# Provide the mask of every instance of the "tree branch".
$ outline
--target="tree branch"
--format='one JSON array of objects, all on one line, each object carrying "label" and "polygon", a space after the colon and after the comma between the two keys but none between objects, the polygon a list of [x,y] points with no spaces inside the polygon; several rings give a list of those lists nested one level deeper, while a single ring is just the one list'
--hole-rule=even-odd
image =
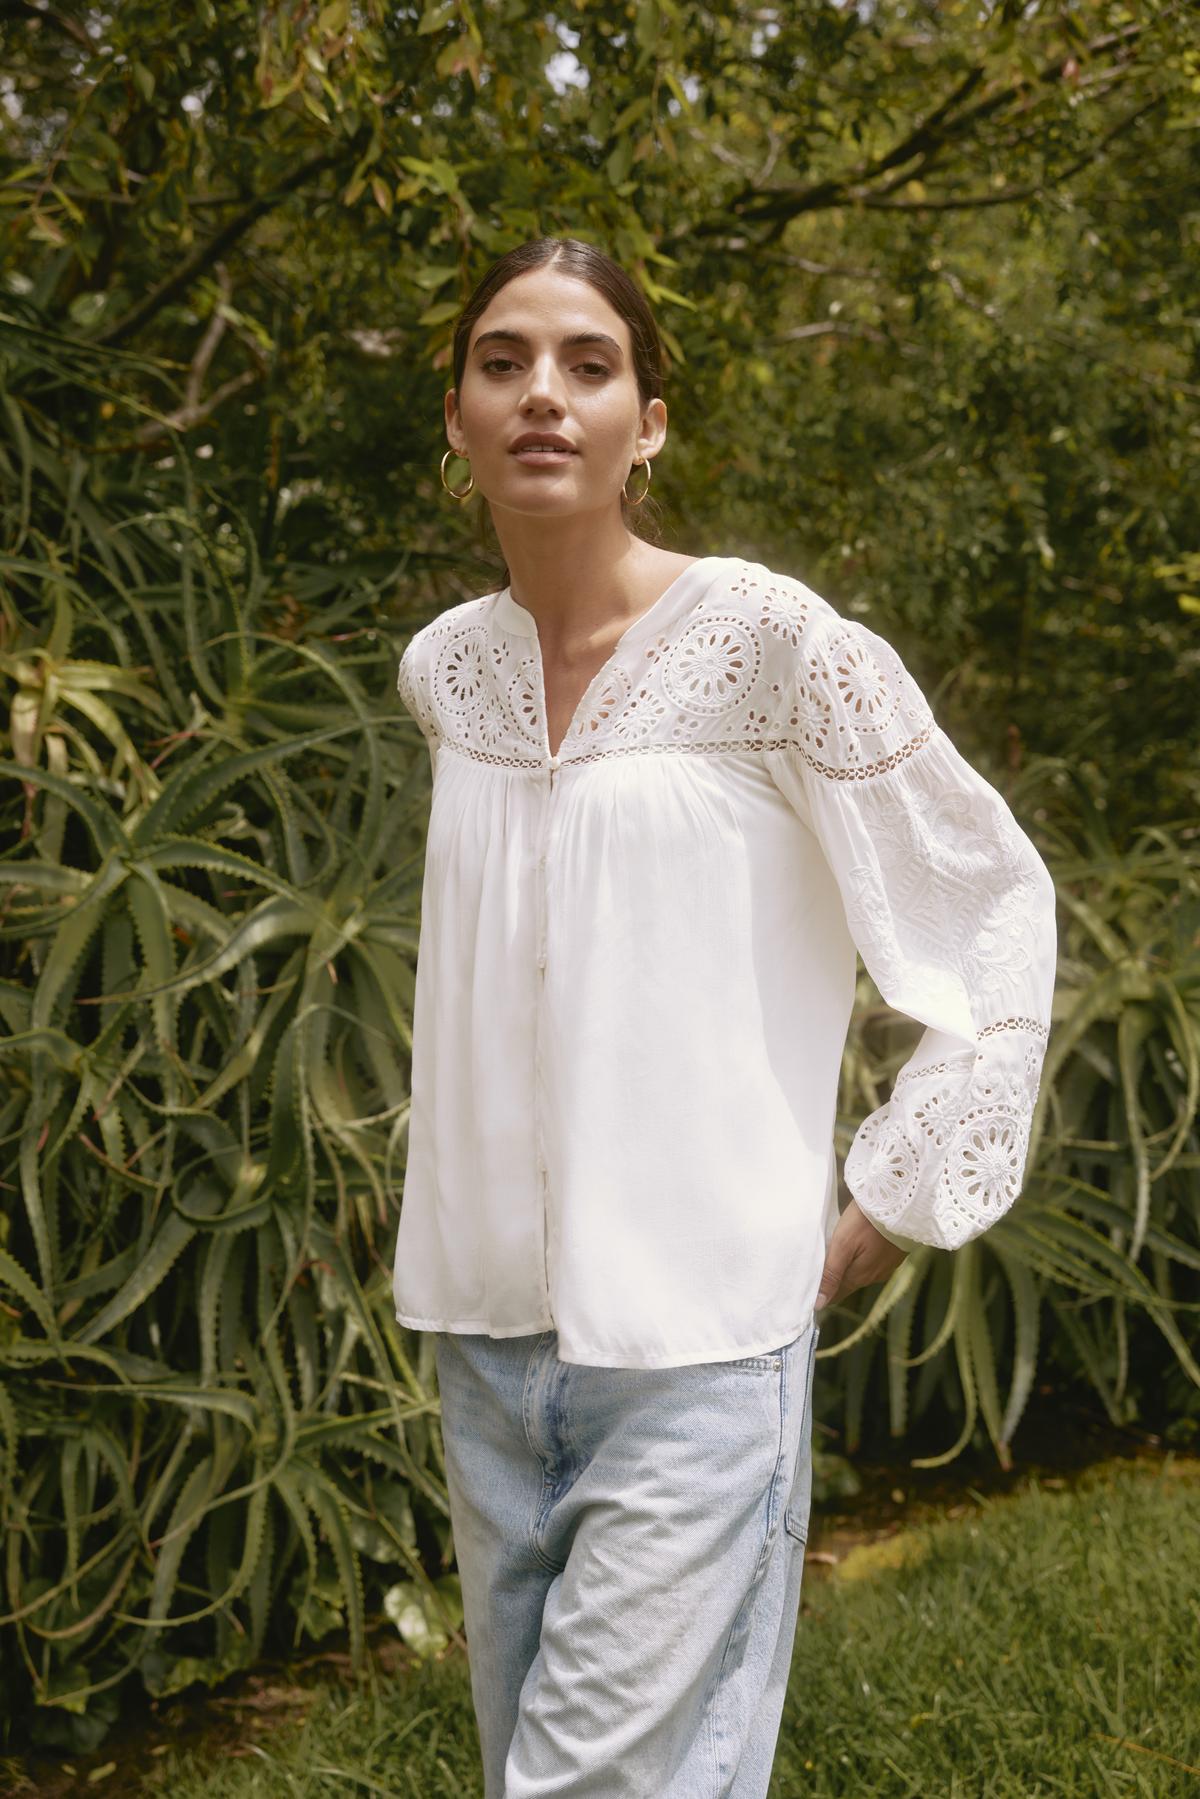
[{"label": "tree branch", "polygon": [[[888,203],[880,199],[868,200],[857,188],[916,160],[919,166],[906,177],[910,180],[929,166],[952,144],[962,142],[977,125],[1034,86],[1051,84],[1061,79],[1062,57],[1056,54],[1031,78],[1020,78],[990,92],[962,111],[953,111],[979,83],[984,71],[973,67],[942,102],[891,149],[843,174],[808,185],[763,192],[750,186],[725,204],[722,220],[690,225],[688,236],[711,236],[727,229],[730,216],[740,224],[763,224],[771,227],[767,240],[778,236],[790,218],[843,203],[884,206]],[[1040,191],[1041,185],[961,201],[895,202],[895,209],[1001,203]],[[1142,25],[1132,24],[1094,40],[1081,55],[1090,58],[1125,46],[1142,34]],[[1082,161],[1063,174],[1073,173],[1097,154],[1094,146]],[[891,191],[903,182],[893,177],[883,191]]]},{"label": "tree branch", "polygon": [[95,50],[95,43],[81,24],[50,6],[39,6],[32,4],[32,0],[4,0],[0,7],[0,20],[19,16],[54,25],[59,30],[84,46],[90,51]]},{"label": "tree branch", "polygon": [[[869,209],[883,210],[936,211],[976,208],[1009,203],[1034,197],[1045,191],[1046,182],[1040,181],[1018,188],[1006,188],[993,193],[931,199],[915,199],[893,200],[879,197],[849,194],[848,200]],[[1129,129],[1143,117],[1163,104],[1166,96],[1158,95],[1119,121],[1079,158],[1057,173],[1056,181],[1066,180],[1095,161],[1097,156],[1118,136]]]},{"label": "tree branch", "polygon": [[173,433],[187,431],[207,421],[224,401],[260,381],[263,377],[262,369],[247,369],[219,385],[208,397],[180,407],[160,421],[154,421],[141,428],[128,446],[103,445],[106,453],[123,446],[144,450],[170,438]]},{"label": "tree branch", "polygon": [[219,297],[206,330],[192,360],[185,392],[185,408],[193,410],[199,406],[202,385],[218,346],[227,329],[228,321],[222,309],[231,300],[232,286],[224,263],[217,263],[216,270]]},{"label": "tree branch", "polygon": [[264,216],[283,200],[316,176],[356,155],[360,146],[356,137],[334,151],[324,152],[298,165],[273,193],[258,196],[223,226],[212,238],[192,252],[183,262],[124,315],[98,336],[97,341],[107,346],[119,344],[136,332],[162,309],[186,291],[194,281],[216,262]]},{"label": "tree branch", "polygon": [[266,376],[267,365],[259,347],[247,333],[241,333],[256,366],[224,381],[205,400],[201,390],[217,350],[228,329],[228,319],[225,310],[232,296],[232,283],[224,263],[217,263],[216,270],[219,298],[191,361],[182,405],[163,418],[150,420],[139,429],[131,443],[123,447],[145,450],[171,437],[174,433],[187,431],[207,421],[225,400],[253,385]]},{"label": "tree branch", "polygon": [[864,323],[834,319],[813,322],[783,330],[772,335],[769,341],[775,345],[827,336],[836,336],[867,339],[872,342],[884,344],[892,341],[887,335]]}]

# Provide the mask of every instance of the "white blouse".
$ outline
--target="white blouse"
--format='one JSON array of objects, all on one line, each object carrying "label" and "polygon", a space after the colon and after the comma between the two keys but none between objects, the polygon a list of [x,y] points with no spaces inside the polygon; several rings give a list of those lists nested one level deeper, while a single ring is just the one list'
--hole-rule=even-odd
[{"label": "white blouse", "polygon": [[999,794],[954,750],[894,650],[861,623],[843,618],[804,583],[735,556],[695,560],[625,632],[583,696],[557,754],[550,754],[537,622],[507,589],[452,606],[413,636],[399,665],[398,692],[426,736],[433,769],[416,976],[408,1156],[394,1267],[396,1318],[412,1328],[509,1336],[555,1328],[564,1362],[623,1367],[664,1367],[761,1354],[808,1327],[837,1210],[833,1138],[839,1069],[854,996],[857,949],[887,1002],[927,1027],[887,1101],[861,1124],[846,1161],[845,1181],[865,1214],[896,1242],[956,1248],[987,1229],[1018,1196],[1047,1032],[1055,958],[1054,891],[1046,869]]}]

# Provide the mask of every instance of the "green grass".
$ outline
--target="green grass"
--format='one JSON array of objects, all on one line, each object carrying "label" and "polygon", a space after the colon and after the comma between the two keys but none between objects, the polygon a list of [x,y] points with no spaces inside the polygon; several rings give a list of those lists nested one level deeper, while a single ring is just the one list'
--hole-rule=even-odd
[{"label": "green grass", "polygon": [[916,1531],[923,1559],[851,1586],[833,1582],[808,1584],[771,1799],[834,1795],[896,1799],[1031,1799],[1045,1795],[1200,1795],[1200,1479],[1180,1477],[1169,1461],[1158,1473],[1137,1469],[1097,1471],[1065,1493],[1032,1486],[1015,1498],[989,1501],[973,1516]]},{"label": "green grass", "polygon": [[[967,1517],[914,1527],[902,1566],[886,1567],[887,1551],[861,1559],[875,1570],[857,1579],[808,1577],[770,1799],[873,1799],[1033,1799],[1045,1795],[1200,1795],[1200,1483],[1196,1465],[1168,1460],[1156,1468],[1111,1464],[1086,1474],[1072,1490],[1052,1491],[1034,1483],[1014,1497],[985,1500]],[[300,1724],[259,1739],[244,1760],[171,1749],[147,1790],[182,1799],[328,1799],[332,1795],[384,1795],[388,1799],[480,1799],[482,1788],[467,1676],[461,1658],[385,1681],[375,1670],[361,1687],[324,1687]]]}]

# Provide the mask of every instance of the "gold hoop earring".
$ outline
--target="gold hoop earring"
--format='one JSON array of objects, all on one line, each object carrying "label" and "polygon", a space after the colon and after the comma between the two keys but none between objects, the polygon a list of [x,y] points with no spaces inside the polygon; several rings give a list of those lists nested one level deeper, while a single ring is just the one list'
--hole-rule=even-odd
[{"label": "gold hoop earring", "polygon": [[651,460],[647,458],[635,462],[634,467],[644,466],[646,470],[646,482],[641,494],[635,499],[628,495],[623,484],[622,497],[630,506],[638,506],[643,502],[649,490],[651,479]]},{"label": "gold hoop earring", "polygon": [[465,501],[474,489],[474,477],[471,475],[465,488],[456,490],[446,480],[446,464],[451,456],[457,456],[460,460],[469,461],[467,457],[451,447],[444,454],[441,461],[441,479],[444,490],[453,498],[458,501]]}]

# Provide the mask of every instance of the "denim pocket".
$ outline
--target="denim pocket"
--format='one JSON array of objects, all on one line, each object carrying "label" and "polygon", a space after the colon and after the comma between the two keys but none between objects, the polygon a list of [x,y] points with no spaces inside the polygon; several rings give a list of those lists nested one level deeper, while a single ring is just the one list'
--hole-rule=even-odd
[{"label": "denim pocket", "polygon": [[800,1445],[793,1485],[784,1514],[784,1526],[787,1533],[803,1545],[808,1537],[812,1492],[812,1401],[815,1355],[820,1327],[814,1322],[809,1346],[803,1396],[803,1408],[800,1420]]},{"label": "denim pocket", "polygon": [[740,1358],[733,1358],[729,1364],[730,1366],[779,1372],[782,1366],[783,1348]]}]

